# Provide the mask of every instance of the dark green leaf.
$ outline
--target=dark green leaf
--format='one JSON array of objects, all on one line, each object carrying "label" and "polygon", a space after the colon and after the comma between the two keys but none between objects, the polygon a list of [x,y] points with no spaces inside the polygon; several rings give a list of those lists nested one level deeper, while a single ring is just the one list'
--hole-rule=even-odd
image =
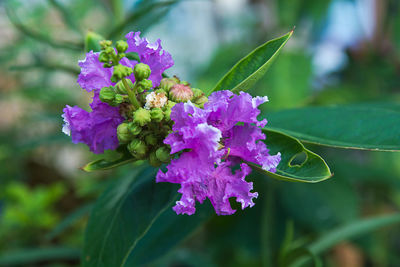
[{"label": "dark green leaf", "polygon": [[274,60],[293,33],[293,30],[285,35],[276,39],[271,40],[258,47],[249,54],[243,58],[235,65],[232,68],[217,84],[214,88],[208,91],[208,95],[215,91],[224,90],[230,90],[236,93],[250,89],[260,78],[264,76]]},{"label": "dark green leaf", "polygon": [[89,163],[83,167],[82,168],[83,171],[89,172],[101,170],[105,170],[117,167],[135,161],[135,157],[134,159],[131,154],[125,153],[118,159],[114,160],[112,160],[100,159]]},{"label": "dark green leaf", "polygon": [[[331,177],[332,175],[329,168],[325,162],[320,156],[305,148],[297,139],[277,131],[267,129],[263,129],[264,134],[266,134],[266,140],[265,142],[270,150],[271,155],[280,152],[281,154],[281,161],[278,166],[276,173],[269,172],[262,169],[259,166],[252,163],[247,163],[253,168],[261,173],[272,177],[273,178],[281,180],[313,183],[322,181]],[[295,163],[296,157],[304,155],[306,157],[301,159],[299,162]]]},{"label": "dark green leaf", "polygon": [[48,247],[46,248],[41,248],[25,249],[17,251],[9,251],[5,252],[0,255],[0,266],[36,266],[35,263],[47,261],[77,260],[78,260],[80,256],[80,250],[75,248],[53,247]]},{"label": "dark green leaf", "polygon": [[[312,254],[317,255],[323,252],[341,242],[347,240],[363,235],[376,230],[380,228],[394,224],[400,223],[400,214],[398,213],[389,215],[385,215],[372,218],[362,219],[337,228],[327,233],[310,245],[309,244],[308,249]],[[307,262],[307,258],[304,257],[297,260],[295,266],[303,266],[303,264]]]},{"label": "dark green leaf", "polygon": [[328,107],[313,107],[281,111],[267,114],[269,123],[266,128],[284,132],[303,141],[320,145],[324,145],[344,148],[361,149],[392,151],[400,151],[400,111],[396,105],[387,104],[387,106],[379,105],[355,105]]},{"label": "dark green leaf", "polygon": [[46,235],[46,239],[52,239],[58,236],[68,228],[80,219],[86,215],[90,212],[93,206],[93,204],[88,204],[81,207],[74,211],[70,214],[57,225],[50,233]]},{"label": "dark green leaf", "polygon": [[195,229],[209,215],[201,211],[192,216],[177,215],[170,209],[178,198],[177,187],[169,183],[155,183],[155,169],[148,168],[143,171],[136,171],[136,175],[128,179],[123,179],[103,194],[98,200],[90,217],[85,238],[83,261],[83,266],[137,266],[137,264],[155,260]]}]

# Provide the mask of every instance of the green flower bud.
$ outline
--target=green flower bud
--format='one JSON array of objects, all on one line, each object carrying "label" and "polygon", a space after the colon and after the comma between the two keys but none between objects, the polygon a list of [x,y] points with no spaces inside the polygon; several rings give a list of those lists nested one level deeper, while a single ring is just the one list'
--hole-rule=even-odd
[{"label": "green flower bud", "polygon": [[145,143],[139,139],[133,139],[128,145],[127,147],[129,151],[132,155],[138,159],[144,159],[146,155],[147,151],[147,147]]},{"label": "green flower bud", "polygon": [[145,91],[146,91],[152,88],[153,87],[152,82],[151,80],[145,79],[138,82],[138,91],[139,93]]},{"label": "green flower bud", "polygon": [[142,128],[138,125],[132,122],[131,121],[128,125],[129,130],[132,135],[136,136],[140,134],[142,130]]},{"label": "green flower bud", "polygon": [[159,167],[162,163],[157,157],[155,152],[151,152],[153,153],[150,153],[149,158],[149,162],[151,166],[155,167]]},{"label": "green flower bud", "polygon": [[154,91],[156,92],[155,93],[159,94],[163,94],[167,96],[168,95],[166,91],[162,89],[158,89]]},{"label": "green flower bud", "polygon": [[205,96],[202,96],[194,101],[194,105],[195,104],[201,108],[205,107],[204,106],[204,104],[208,102],[208,98],[204,95]]},{"label": "green flower bud", "polygon": [[169,94],[170,99],[171,99],[176,102],[186,102],[193,99],[194,94],[190,87],[186,85],[180,84],[176,84],[170,89]]},{"label": "green flower bud", "polygon": [[151,117],[150,112],[149,110],[142,108],[137,109],[139,110],[134,111],[133,116],[133,121],[141,126],[143,126],[150,122],[151,121]]},{"label": "green flower bud", "polygon": [[163,120],[164,116],[163,111],[159,108],[154,108],[150,111],[151,119],[151,120],[157,122],[161,122]]},{"label": "green flower bud", "polygon": [[[116,84],[115,89],[116,87],[116,92],[120,94],[127,94],[127,91],[125,87],[123,82],[121,81],[120,81]],[[131,80],[130,79],[126,79],[126,81],[130,88],[133,88],[133,84]]]},{"label": "green flower bud", "polygon": [[120,94],[116,94],[114,99],[112,103],[112,106],[117,106],[123,102],[124,102],[125,99],[124,96]]},{"label": "green flower bud", "polygon": [[125,123],[121,123],[117,128],[117,136],[120,143],[128,143],[132,138],[133,137],[129,129],[128,124],[128,123],[123,122]]},{"label": "green flower bud", "polygon": [[109,63],[108,63],[104,63],[103,66],[105,68],[110,68],[114,65]]},{"label": "green flower bud", "polygon": [[190,86],[190,83],[186,81],[181,81],[180,83],[186,86]]},{"label": "green flower bud", "polygon": [[113,87],[111,86],[109,87],[105,87],[101,89],[99,96],[100,100],[105,103],[112,103],[115,97],[115,92]]},{"label": "green flower bud", "polygon": [[148,79],[151,73],[151,71],[150,67],[146,64],[142,63],[139,63],[134,66],[134,70],[133,70],[136,81],[140,81],[146,79]]},{"label": "green flower bud", "polygon": [[160,85],[159,87],[167,92],[169,92],[169,91],[172,87],[173,86],[179,82],[179,80],[178,79],[174,77],[175,78],[163,78],[160,83]]},{"label": "green flower bud", "polygon": [[194,100],[199,98],[205,95],[203,91],[199,89],[195,88],[192,88],[192,90],[194,94],[193,98]]},{"label": "green flower bud", "polygon": [[171,109],[166,109],[164,113],[164,116],[167,122],[171,121],[170,114],[171,116]]},{"label": "green flower bud", "polygon": [[112,41],[108,40],[103,40],[99,42],[100,45],[102,50],[104,50],[112,45]]},{"label": "green flower bud", "polygon": [[170,160],[171,159],[170,150],[167,146],[162,146],[156,150],[156,155],[157,159],[161,161],[161,162],[168,163]]},{"label": "green flower bud", "polygon": [[132,68],[130,68],[126,66],[119,64],[115,66],[114,67],[113,74],[111,78],[111,81],[115,83],[122,79],[132,74],[133,71]]},{"label": "green flower bud", "polygon": [[116,42],[116,46],[115,46],[118,52],[119,53],[123,53],[128,49],[128,45],[126,41],[122,40],[120,40]]},{"label": "green flower bud", "polygon": [[171,108],[177,104],[177,103],[170,100],[169,99],[167,103],[164,107],[164,109],[165,111],[169,109],[173,109]]},{"label": "green flower bud", "polygon": [[109,63],[110,59],[108,54],[103,51],[99,54],[99,61],[103,63]]},{"label": "green flower bud", "polygon": [[158,143],[158,139],[156,135],[152,134],[148,134],[145,136],[145,140],[146,144],[153,146],[154,146]]}]

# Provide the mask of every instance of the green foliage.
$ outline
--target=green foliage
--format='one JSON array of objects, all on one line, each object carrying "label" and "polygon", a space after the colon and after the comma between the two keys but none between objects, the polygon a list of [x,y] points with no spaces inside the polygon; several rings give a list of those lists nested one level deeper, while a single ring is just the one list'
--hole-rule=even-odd
[{"label": "green foliage", "polygon": [[385,104],[384,106],[380,105],[355,105],[331,107],[315,107],[282,111],[268,114],[269,123],[267,128],[284,132],[306,142],[323,145],[345,148],[377,150],[390,151],[400,151],[400,128],[397,126],[400,125],[399,107],[395,104]]},{"label": "green foliage", "polygon": [[213,89],[206,91],[208,95],[215,91],[222,90],[230,90],[236,93],[240,91],[246,91],[252,87],[267,71],[283,47],[290,38],[293,33],[293,30],[285,35],[276,39],[271,40],[260,46],[242,59],[228,71],[225,75],[217,84]]},{"label": "green foliage", "polygon": [[[154,182],[155,169],[149,168],[138,168],[134,174],[120,181],[114,186],[110,188],[99,198],[94,207],[89,221],[85,236],[84,252],[82,260],[84,266],[131,266],[153,260],[165,253],[194,229],[203,221],[206,215],[201,213],[191,217],[177,216],[171,210],[172,205],[177,199],[177,188],[168,184]],[[173,231],[180,229],[177,233]]]},{"label": "green foliage", "polygon": [[[287,181],[291,181],[311,183],[319,182],[330,178],[332,175],[329,168],[320,156],[307,149],[296,139],[280,132],[264,129],[263,132],[267,137],[265,142],[270,150],[271,155],[281,152],[281,161],[278,166],[276,173],[269,172],[261,169],[261,167],[249,162],[248,163],[251,167],[264,174],[276,179]],[[297,158],[299,158],[300,162],[296,162]]]}]

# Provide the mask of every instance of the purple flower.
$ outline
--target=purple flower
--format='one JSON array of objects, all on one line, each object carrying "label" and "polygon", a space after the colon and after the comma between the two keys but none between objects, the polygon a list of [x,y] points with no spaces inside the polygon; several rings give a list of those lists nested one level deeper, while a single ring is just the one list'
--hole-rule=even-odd
[{"label": "purple flower", "polygon": [[[89,92],[94,91],[94,97],[91,105],[92,111],[88,112],[75,106],[76,107],[65,106],[63,116],[65,123],[63,127],[63,131],[70,134],[74,143],[81,142],[87,144],[94,153],[103,153],[105,149],[116,149],[118,146],[117,131],[117,127],[124,119],[119,113],[119,108],[110,106],[100,101],[98,95],[102,88],[114,85],[110,80],[113,72],[113,68],[104,68],[103,63],[99,62],[99,53],[95,53],[90,51],[84,60],[78,62],[81,69],[77,82],[84,89]],[[144,38],[140,38],[140,32],[132,32],[126,35],[127,41],[129,46],[127,52],[137,52],[140,58],[141,62],[150,66],[151,72],[149,79],[153,81],[153,86],[158,86],[162,77],[162,73],[167,69],[171,67],[174,63],[170,54],[162,49],[160,39],[154,43],[150,43]],[[123,65],[133,68],[138,62],[124,58],[119,62]],[[135,81],[133,73],[129,78],[134,83]]]},{"label": "purple flower", "polygon": [[[128,46],[127,52],[136,52],[138,55],[142,63],[149,65],[151,70],[151,74],[149,78],[153,82],[153,86],[158,86],[162,77],[162,73],[167,69],[173,66],[174,62],[170,54],[166,51],[162,49],[160,38],[154,43],[149,43],[146,38],[140,38],[140,32],[131,32],[126,35]],[[101,90],[101,88],[113,85],[110,80],[113,72],[113,68],[104,68],[102,63],[98,61],[99,53],[91,51],[86,54],[85,60],[79,61],[79,65],[81,68],[81,73],[79,74],[77,82],[81,87],[89,92],[93,90]],[[134,60],[128,60],[127,58],[123,58],[120,64],[133,68],[138,62]],[[128,77],[132,82],[136,82],[133,74]]]},{"label": "purple flower", "polygon": [[119,124],[123,122],[124,118],[121,116],[117,107],[112,107],[105,103],[101,102],[96,92],[90,105],[92,109],[91,113],[76,106],[72,107],[67,105],[64,109],[64,114],[62,115],[65,123],[63,128],[63,132],[71,136],[74,143],[84,143],[89,146],[91,151],[97,154],[103,153],[107,149],[116,149],[119,144],[116,129]]},{"label": "purple flower", "polygon": [[[127,38],[128,48],[126,52],[135,52],[139,55],[141,63],[149,65],[151,70],[151,74],[149,78],[153,83],[154,86],[158,86],[162,78],[162,73],[167,69],[173,66],[174,62],[170,54],[166,51],[162,49],[161,43],[160,39],[153,43],[149,43],[146,38],[140,38],[140,32],[129,32],[125,37]],[[134,65],[138,62],[134,61],[131,61]],[[132,79],[135,77],[129,77]]]},{"label": "purple flower", "polygon": [[280,161],[280,154],[273,156],[269,155],[267,147],[261,140],[266,139],[260,128],[266,125],[266,120],[258,121],[257,117],[260,112],[257,106],[269,100],[265,97],[258,97],[252,98],[249,94],[241,92],[239,96],[227,91],[219,91],[210,95],[209,100],[203,109],[198,108],[189,102],[176,104],[172,109],[171,118],[174,122],[173,131],[163,142],[171,146],[171,154],[180,153],[179,158],[173,159],[167,167],[167,172],[158,171],[156,182],[163,182],[180,183],[181,187],[178,192],[183,195],[173,208],[177,214],[186,214],[190,215],[194,213],[196,200],[201,203],[208,197],[218,215],[229,215],[235,212],[229,204],[229,198],[235,197],[237,202],[241,203],[242,209],[254,206],[253,198],[258,197],[257,193],[250,192],[253,188],[252,183],[245,181],[245,177],[252,171],[246,163],[240,163],[240,168],[234,174],[230,168],[236,165],[242,160],[255,163],[261,165],[263,169],[274,172]]}]

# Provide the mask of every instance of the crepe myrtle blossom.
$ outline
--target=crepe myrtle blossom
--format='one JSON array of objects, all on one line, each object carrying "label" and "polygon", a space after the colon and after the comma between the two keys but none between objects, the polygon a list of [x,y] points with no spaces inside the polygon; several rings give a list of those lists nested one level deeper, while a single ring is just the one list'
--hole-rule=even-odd
[{"label": "crepe myrtle blossom", "polygon": [[[169,163],[165,170],[159,170],[156,177],[156,182],[180,183],[181,198],[172,209],[178,214],[193,215],[196,210],[196,202],[201,203],[209,199],[218,215],[229,215],[235,213],[230,204],[229,199],[234,198],[240,203],[242,209],[254,206],[253,200],[258,197],[258,193],[253,191],[253,184],[245,180],[251,171],[248,162],[260,165],[264,170],[275,172],[281,158],[279,153],[272,156],[263,141],[266,137],[261,130],[268,122],[264,119],[258,121],[257,117],[260,113],[259,106],[268,101],[268,97],[254,97],[241,91],[238,96],[229,91],[217,91],[207,97],[202,90],[191,87],[190,83],[181,80],[177,77],[163,78],[162,73],[173,65],[172,56],[162,49],[160,40],[151,44],[137,33],[126,34],[127,41],[120,40],[112,47],[112,41],[106,40],[100,42],[101,53],[88,52],[85,60],[79,62],[81,69],[78,79],[79,84],[84,90],[94,93],[89,112],[76,106],[72,107],[67,105],[62,116],[64,120],[63,132],[71,136],[74,143],[86,143],[93,153],[102,153],[107,149],[125,151],[124,155],[136,160],[148,160],[149,164],[158,168],[164,163]],[[138,56],[140,63],[132,59],[132,52]]]},{"label": "crepe myrtle blossom", "polygon": [[[81,88],[89,92],[94,91],[93,99],[91,105],[92,111],[88,112],[76,106],[72,107],[67,105],[62,116],[64,120],[63,132],[71,136],[73,142],[76,143],[80,142],[88,145],[91,151],[97,154],[102,153],[107,149],[116,149],[119,144],[117,136],[117,127],[125,119],[120,113],[120,107],[113,107],[106,103],[102,103],[99,98],[100,90],[103,88],[115,85],[115,83],[111,81],[115,67],[106,68],[99,58],[101,53],[91,51],[86,54],[86,58],[78,63],[81,68],[77,81]],[[140,38],[140,32],[131,32],[126,35],[127,43],[126,53],[135,52],[140,57],[140,62],[148,65],[151,70],[151,75],[147,78],[152,82],[152,86],[158,86],[162,78],[162,73],[167,69],[171,67],[174,63],[170,54],[162,48],[160,38],[155,43],[151,43],[145,38]],[[119,62],[122,65],[133,69],[138,62],[135,60],[130,60],[126,57],[122,57]],[[133,73],[126,77],[130,84],[135,82],[135,77]]]},{"label": "crepe myrtle blossom", "polygon": [[[243,209],[254,205],[253,199],[259,195],[255,192],[251,192],[253,184],[244,179],[252,171],[246,163],[239,163],[245,161],[251,162],[261,165],[264,170],[275,172],[280,160],[280,152],[276,155],[269,155],[267,147],[262,141],[265,137],[260,128],[266,126],[267,120],[258,121],[257,117],[260,113],[258,106],[267,101],[267,97],[254,97],[242,91],[238,96],[229,91],[219,91],[211,94],[203,109],[197,107],[190,102],[176,104],[172,109],[171,118],[174,122],[171,132],[163,142],[171,147],[171,154],[180,153],[179,157],[172,160],[165,173],[159,169],[156,179],[157,182],[164,182],[179,183],[181,187],[178,192],[182,194],[181,198],[172,209],[178,214],[194,214],[196,201],[201,203],[208,197],[218,215],[229,215],[235,212],[230,206],[229,198],[235,197]],[[231,167],[239,164],[240,168],[233,172]]]}]

